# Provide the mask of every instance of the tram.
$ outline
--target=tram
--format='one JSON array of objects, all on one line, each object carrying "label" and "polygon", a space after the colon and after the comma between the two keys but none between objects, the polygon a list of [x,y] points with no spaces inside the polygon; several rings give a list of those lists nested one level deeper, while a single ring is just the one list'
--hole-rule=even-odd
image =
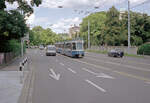
[{"label": "tram", "polygon": [[83,47],[84,41],[81,39],[73,39],[73,40],[61,42],[59,42],[55,44],[57,53],[59,53],[67,56],[74,57],[84,57],[84,45]]}]

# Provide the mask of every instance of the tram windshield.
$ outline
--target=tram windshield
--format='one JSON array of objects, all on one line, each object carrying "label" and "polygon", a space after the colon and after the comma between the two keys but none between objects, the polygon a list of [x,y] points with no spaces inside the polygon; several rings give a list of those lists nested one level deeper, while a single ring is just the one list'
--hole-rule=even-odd
[{"label": "tram windshield", "polygon": [[76,45],[76,49],[78,50],[82,50],[83,48],[83,46],[81,42],[78,42]]}]

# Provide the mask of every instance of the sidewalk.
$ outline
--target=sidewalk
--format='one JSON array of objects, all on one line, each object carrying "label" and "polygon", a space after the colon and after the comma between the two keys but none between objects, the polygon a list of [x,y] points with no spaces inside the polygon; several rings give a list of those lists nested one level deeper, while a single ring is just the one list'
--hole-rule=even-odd
[{"label": "sidewalk", "polygon": [[[23,82],[22,84],[23,79],[22,77],[23,73],[22,71],[18,71],[19,69],[19,63],[23,60],[19,58],[15,60],[13,60],[15,61],[10,64],[6,66],[5,67],[0,69],[0,103],[17,103],[21,94],[23,86]],[[27,75],[25,74],[28,74],[28,70],[24,72],[26,78]]]},{"label": "sidewalk", "polygon": [[20,79],[21,72],[17,71],[0,71],[0,103],[17,103],[20,95],[21,93],[21,89],[22,91],[23,84],[21,84]]}]

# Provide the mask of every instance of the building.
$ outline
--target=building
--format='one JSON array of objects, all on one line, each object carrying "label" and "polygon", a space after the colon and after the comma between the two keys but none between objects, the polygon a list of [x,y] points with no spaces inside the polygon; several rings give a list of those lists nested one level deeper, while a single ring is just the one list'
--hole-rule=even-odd
[{"label": "building", "polygon": [[69,37],[71,38],[75,38],[79,36],[80,27],[75,25],[73,27],[69,28]]},{"label": "building", "polygon": [[125,10],[126,9],[122,8],[120,10],[119,20],[122,20],[124,13],[125,15]]}]

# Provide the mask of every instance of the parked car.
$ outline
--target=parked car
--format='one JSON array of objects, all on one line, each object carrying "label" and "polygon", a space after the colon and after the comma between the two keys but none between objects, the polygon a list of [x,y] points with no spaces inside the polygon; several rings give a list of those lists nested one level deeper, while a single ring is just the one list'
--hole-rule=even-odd
[{"label": "parked car", "polygon": [[112,49],[109,53],[108,51],[108,56],[113,57],[121,57],[121,59],[124,55],[124,52],[120,49]]},{"label": "parked car", "polygon": [[46,56],[56,56],[56,49],[54,45],[48,45],[46,49]]},{"label": "parked car", "polygon": [[42,46],[41,44],[39,47],[40,50],[43,50],[44,48],[43,44]]}]

